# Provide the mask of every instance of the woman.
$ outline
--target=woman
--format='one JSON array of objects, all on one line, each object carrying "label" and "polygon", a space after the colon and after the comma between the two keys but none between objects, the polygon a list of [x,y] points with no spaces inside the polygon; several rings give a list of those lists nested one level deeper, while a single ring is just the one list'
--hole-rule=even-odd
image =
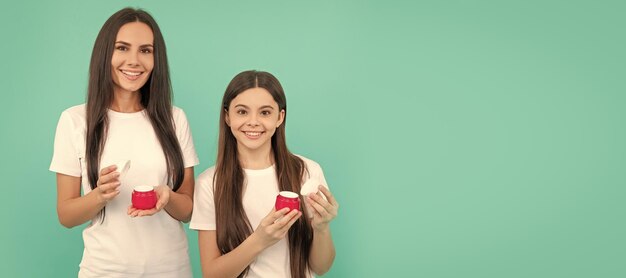
[{"label": "woman", "polygon": [[[67,109],[62,113],[57,127],[53,157],[50,170],[57,173],[57,210],[60,223],[69,228],[91,221],[83,232],[84,250],[78,277],[192,277],[186,236],[180,221],[190,221],[194,188],[193,167],[199,163],[184,111],[171,105],[171,88],[164,40],[157,24],[146,11],[125,8],[115,13],[104,23],[95,42],[91,58],[87,102]],[[138,185],[154,186],[158,199],[156,207],[149,210],[136,210],[130,204],[133,187]],[[114,164],[123,160],[131,160],[130,169],[122,176]]]}]

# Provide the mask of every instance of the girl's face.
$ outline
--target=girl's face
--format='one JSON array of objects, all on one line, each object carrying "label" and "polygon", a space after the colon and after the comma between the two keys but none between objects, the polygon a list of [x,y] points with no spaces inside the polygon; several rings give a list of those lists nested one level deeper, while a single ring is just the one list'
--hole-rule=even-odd
[{"label": "girl's face", "polygon": [[248,151],[267,150],[271,149],[271,138],[277,129],[283,121],[285,114],[285,110],[280,110],[277,103],[266,89],[262,88],[251,88],[241,93],[231,101],[228,111],[226,111],[226,122],[237,141],[239,151]]},{"label": "girl's face", "polygon": [[117,92],[136,92],[146,83],[154,67],[153,44],[153,33],[149,26],[141,22],[132,22],[123,25],[119,30],[116,38],[115,45],[111,61],[112,68],[112,77],[114,84],[114,90]]}]

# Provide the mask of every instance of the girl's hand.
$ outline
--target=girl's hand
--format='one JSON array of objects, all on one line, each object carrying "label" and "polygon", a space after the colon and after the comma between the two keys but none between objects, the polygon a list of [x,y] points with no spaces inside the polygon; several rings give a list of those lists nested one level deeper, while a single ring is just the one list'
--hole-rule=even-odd
[{"label": "girl's hand", "polygon": [[150,209],[146,210],[137,209],[132,206],[132,203],[128,208],[128,214],[132,217],[150,216],[155,214],[162,210],[168,203],[170,198],[171,188],[165,185],[160,185],[154,188],[157,195],[157,202],[155,208]]},{"label": "girl's hand", "polygon": [[110,165],[110,166],[103,168],[100,172],[98,180],[96,184],[96,188],[92,191],[97,197],[99,202],[105,204],[107,203],[119,195],[120,191],[119,192],[118,188],[121,184],[119,180],[120,173],[115,171],[117,167],[114,165]]},{"label": "girl's hand", "polygon": [[319,190],[326,197],[326,201],[323,197],[316,193],[309,194],[307,197],[307,202],[305,202],[307,206],[308,211],[312,211],[311,227],[316,231],[323,231],[329,229],[329,223],[337,216],[339,205],[334,197],[328,189],[321,185],[318,186]]},{"label": "girl's hand", "polygon": [[281,210],[277,211],[273,208],[269,214],[264,218],[261,221],[259,225],[251,236],[256,236],[260,240],[263,247],[266,248],[274,244],[285,237],[289,229],[297,220],[302,214],[299,210],[293,210],[289,211],[289,208],[282,208]]}]

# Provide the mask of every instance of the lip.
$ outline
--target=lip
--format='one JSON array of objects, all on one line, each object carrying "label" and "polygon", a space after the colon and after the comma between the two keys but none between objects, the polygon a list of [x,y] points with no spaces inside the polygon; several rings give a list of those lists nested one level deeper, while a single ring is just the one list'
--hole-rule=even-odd
[{"label": "lip", "polygon": [[265,132],[263,131],[242,131],[247,138],[252,140],[260,138]]},{"label": "lip", "polygon": [[119,70],[118,70],[127,80],[134,81],[140,78],[144,73],[143,71],[139,71],[125,70],[121,69]]}]

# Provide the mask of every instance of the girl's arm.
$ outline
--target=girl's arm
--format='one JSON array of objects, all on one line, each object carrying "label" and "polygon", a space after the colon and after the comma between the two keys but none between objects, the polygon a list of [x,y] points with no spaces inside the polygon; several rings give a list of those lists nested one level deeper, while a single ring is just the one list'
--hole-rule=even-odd
[{"label": "girl's arm", "polygon": [[326,196],[327,201],[318,194],[309,194],[307,197],[307,203],[309,210],[313,212],[313,217],[311,223],[313,230],[313,240],[310,253],[309,262],[312,271],[318,275],[322,275],[328,271],[332,265],[335,257],[335,250],[331,235],[329,224],[337,215],[339,205],[329,190],[323,186],[319,186],[320,191]]},{"label": "girl's arm", "polygon": [[284,208],[278,211],[272,210],[261,222],[255,231],[237,247],[228,253],[222,255],[217,244],[217,235],[215,230],[200,230],[198,236],[201,264],[203,277],[236,277],[264,250],[285,237],[289,229],[302,214],[300,211],[293,210],[287,214],[288,208]]},{"label": "girl's arm", "polygon": [[81,177],[76,177],[57,173],[57,212],[60,223],[65,227],[70,228],[84,223],[96,217],[97,215],[105,206],[108,201],[116,197],[119,193],[118,187],[120,186],[119,177],[119,173],[113,171],[117,168],[114,166],[110,166],[103,169],[100,174],[97,187],[84,196],[80,196]]}]

